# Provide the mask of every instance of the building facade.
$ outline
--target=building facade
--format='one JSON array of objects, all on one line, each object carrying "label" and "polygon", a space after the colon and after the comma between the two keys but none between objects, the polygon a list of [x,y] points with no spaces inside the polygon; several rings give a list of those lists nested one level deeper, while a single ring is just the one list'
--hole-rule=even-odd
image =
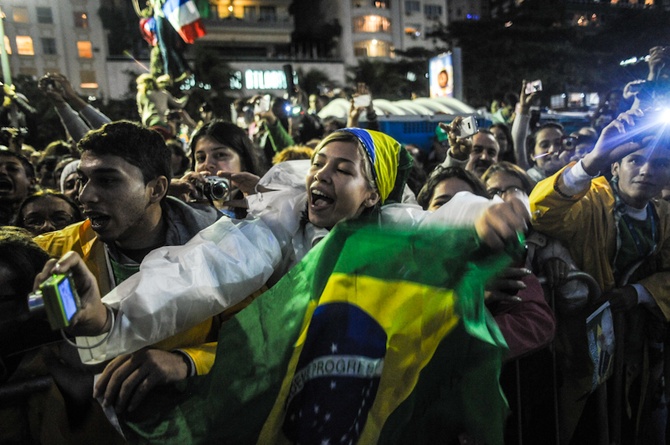
[{"label": "building facade", "polygon": [[[189,47],[187,53],[191,56],[197,47],[206,47],[237,71],[232,83],[241,96],[266,91],[281,91],[276,80],[285,64],[291,63],[296,71],[320,70],[328,74],[333,82],[345,85],[347,68],[356,66],[362,58],[394,59],[399,51],[420,48],[437,53],[443,43],[429,36],[432,30],[457,21],[497,19],[532,2],[527,0],[315,0],[300,3],[306,10],[308,18],[314,17],[317,29],[323,23],[332,25],[338,30],[335,39],[327,40],[329,48],[310,43],[309,38],[296,42],[295,5],[300,2],[293,0],[210,0],[210,15],[203,21],[208,33]],[[104,30],[98,12],[102,6],[130,4],[124,0],[41,0],[3,0],[1,7],[4,14],[5,47],[9,55],[10,71],[13,76],[21,74],[39,77],[48,71],[64,73],[80,93],[105,99],[128,97],[129,74],[141,74],[148,65],[148,48],[137,33],[136,39],[142,51],[132,51],[136,60],[120,53],[110,56],[108,49],[114,41],[113,32]],[[599,25],[620,12],[633,8],[669,8],[670,0],[563,0],[560,5],[566,13],[565,20],[585,30]],[[130,35],[136,25],[132,23],[136,18],[127,16]]]},{"label": "building facade", "polygon": [[12,76],[26,75],[38,78],[48,72],[57,72],[66,75],[76,89],[84,94],[105,98],[110,96],[110,89],[106,74],[106,36],[97,12],[100,6],[100,0],[59,0],[55,2],[51,0],[8,0],[2,2],[3,21],[5,34],[4,45],[7,52]]},{"label": "building facade", "polygon": [[197,41],[197,45],[216,47],[221,56],[227,59],[250,59],[271,58],[285,56],[291,43],[291,35],[294,29],[293,19],[289,12],[290,0],[211,0],[210,5],[210,17],[203,21],[207,30],[207,35]]},{"label": "building facade", "polygon": [[336,2],[325,2],[324,12],[327,16],[338,20],[342,27],[342,32],[339,41],[339,52],[344,63],[349,66],[356,66],[358,58],[394,58],[397,50],[406,50],[417,47],[432,50],[438,46],[438,42],[429,37],[429,33],[437,27],[447,23],[447,2],[442,0],[344,0]]}]

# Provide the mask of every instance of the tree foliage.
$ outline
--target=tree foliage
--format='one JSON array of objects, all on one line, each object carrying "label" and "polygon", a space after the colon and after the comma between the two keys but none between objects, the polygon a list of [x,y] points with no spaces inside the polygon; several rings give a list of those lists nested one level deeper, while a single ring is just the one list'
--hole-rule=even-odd
[{"label": "tree foliage", "polygon": [[130,2],[122,6],[118,6],[111,2],[103,2],[98,11],[103,27],[107,31],[108,37],[107,41],[110,55],[122,55],[126,51],[132,52],[138,41],[141,41],[139,30],[138,19],[130,6]]},{"label": "tree foliage", "polygon": [[308,95],[313,94],[321,94],[323,89],[329,91],[341,86],[332,81],[327,73],[318,69],[312,69],[308,71],[298,70],[298,76],[300,80],[300,89]]},{"label": "tree foliage", "polygon": [[394,61],[386,61],[370,59],[361,59],[357,66],[349,69],[348,83],[352,85],[362,82],[368,86],[374,97],[392,100],[410,99],[412,95],[428,96],[428,80],[424,77],[427,70],[427,59],[401,59]]},{"label": "tree foliage", "polygon": [[644,66],[631,69],[620,68],[619,61],[632,57],[647,54],[650,47],[670,41],[669,14],[659,9],[619,10],[619,15],[610,14],[608,22],[585,30],[571,26],[565,21],[566,13],[553,2],[527,0],[522,7],[512,9],[503,20],[486,21],[457,22],[433,35],[448,44],[461,47],[463,59],[463,80],[465,100],[475,106],[486,106],[493,99],[509,91],[519,93],[522,79],[542,79],[544,88],[543,100],[547,106],[550,95],[568,92],[603,92],[616,87],[622,88],[626,82],[645,75]]}]

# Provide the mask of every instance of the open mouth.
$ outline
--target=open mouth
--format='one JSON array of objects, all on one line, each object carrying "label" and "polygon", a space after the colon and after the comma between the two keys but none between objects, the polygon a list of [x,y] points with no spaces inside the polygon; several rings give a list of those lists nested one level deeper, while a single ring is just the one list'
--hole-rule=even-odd
[{"label": "open mouth", "polygon": [[108,224],[111,219],[108,215],[93,211],[88,212],[84,212],[85,216],[90,220],[92,229],[97,231],[102,229]]},{"label": "open mouth", "polygon": [[311,205],[313,209],[318,210],[329,206],[333,204],[334,199],[326,194],[316,189],[311,189]]},{"label": "open mouth", "polygon": [[0,193],[5,194],[9,193],[14,190],[13,189],[13,184],[9,179],[5,178],[0,178]]}]

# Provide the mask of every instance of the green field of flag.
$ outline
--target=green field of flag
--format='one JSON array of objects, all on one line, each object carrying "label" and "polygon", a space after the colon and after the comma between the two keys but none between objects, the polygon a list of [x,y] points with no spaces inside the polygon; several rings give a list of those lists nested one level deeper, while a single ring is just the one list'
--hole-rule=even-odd
[{"label": "green field of flag", "polygon": [[341,223],[299,263],[280,282],[223,325],[220,332],[216,361],[209,375],[192,378],[176,386],[158,387],[136,411],[122,420],[127,437],[132,443],[181,444],[281,444],[285,443],[318,444],[421,444],[448,443],[463,433],[492,445],[501,444],[507,407],[498,382],[505,342],[484,306],[484,283],[509,263],[507,254],[492,254],[480,246],[474,231],[461,229],[395,230]]}]

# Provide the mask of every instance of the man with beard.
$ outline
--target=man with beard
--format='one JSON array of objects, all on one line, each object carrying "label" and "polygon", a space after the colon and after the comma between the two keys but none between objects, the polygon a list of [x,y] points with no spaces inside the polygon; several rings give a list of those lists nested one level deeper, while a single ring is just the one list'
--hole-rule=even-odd
[{"label": "man with beard", "polygon": [[20,205],[23,200],[34,191],[36,180],[33,166],[28,159],[21,155],[7,149],[8,148],[0,145],[0,226],[13,224],[13,220]]},{"label": "man with beard", "polygon": [[449,167],[460,167],[475,174],[477,177],[481,177],[488,168],[499,161],[498,155],[500,150],[499,145],[493,134],[489,130],[481,129],[470,138],[456,138],[455,132],[459,125],[460,119],[458,118],[449,126],[447,126],[449,136],[450,146],[445,161],[441,164],[444,168]]},{"label": "man with beard", "polygon": [[[216,211],[196,210],[180,200],[166,196],[171,176],[171,153],[159,133],[126,121],[108,123],[97,130],[91,130],[77,145],[82,154],[78,170],[80,186],[79,200],[86,220],[61,230],[37,237],[36,242],[53,256],[59,257],[71,250],[79,253],[95,276],[100,289],[107,292],[138,271],[142,259],[155,248],[170,245],[183,245],[194,235],[214,222],[219,217]],[[216,339],[217,326],[211,318],[203,323],[132,355],[118,357],[107,365],[101,378],[112,380],[109,386],[130,396],[115,407],[122,411],[139,403],[147,392],[156,385],[183,379],[189,376],[209,372],[214,360],[215,344],[207,343]],[[82,361],[88,364],[97,362],[93,347],[79,350]]]}]

